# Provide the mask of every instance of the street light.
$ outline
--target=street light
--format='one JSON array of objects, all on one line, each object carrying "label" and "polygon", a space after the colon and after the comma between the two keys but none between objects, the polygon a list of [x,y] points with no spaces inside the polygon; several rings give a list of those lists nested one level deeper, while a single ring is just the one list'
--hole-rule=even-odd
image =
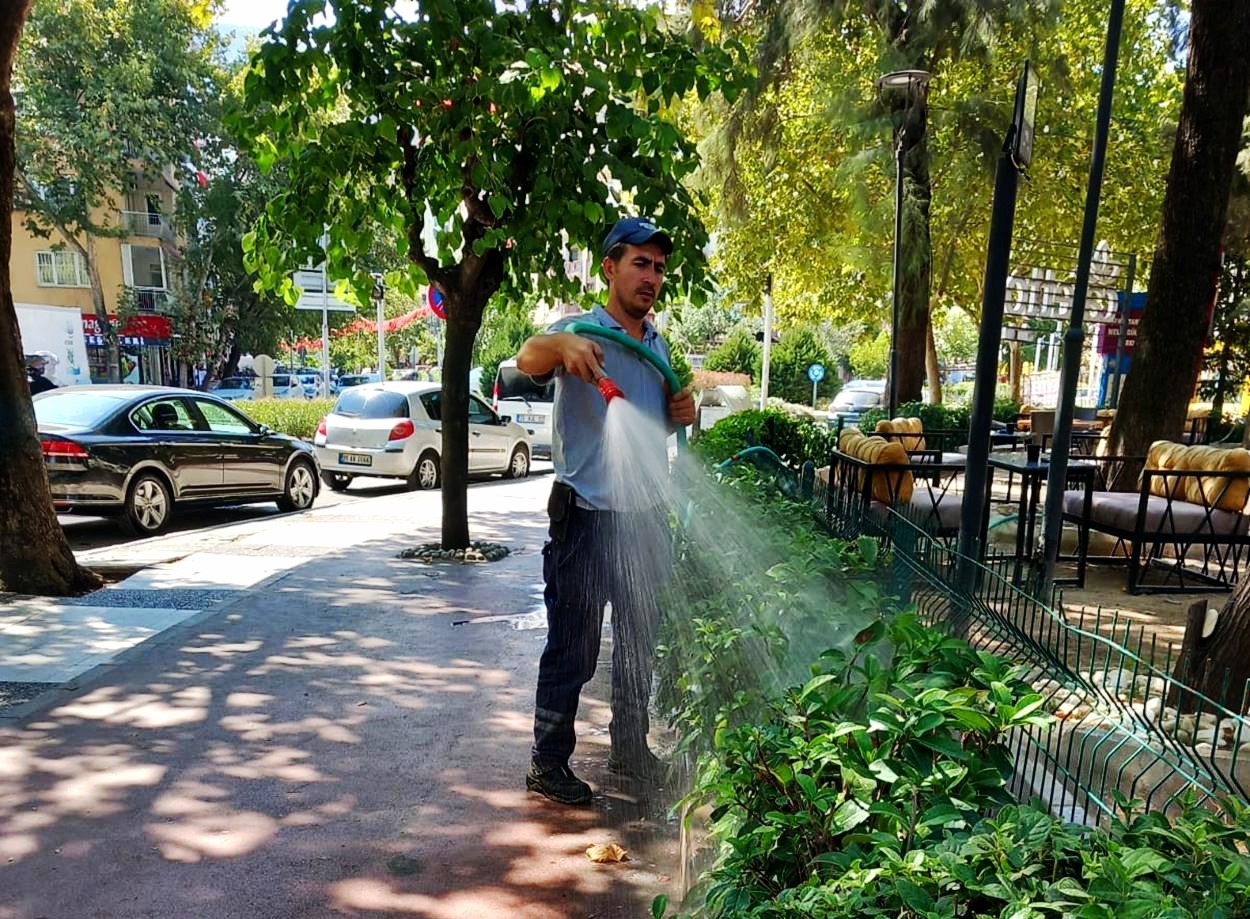
[{"label": "street light", "polygon": [[[904,167],[907,122],[905,117],[899,126],[895,154],[896,166],[895,211],[892,270],[893,276],[892,317],[888,375],[888,397],[889,417],[895,417],[897,406],[897,384],[898,362],[897,343],[899,324],[901,274],[900,269],[900,243],[902,227]],[[884,104],[886,95],[898,92],[905,93],[907,115],[916,99],[924,96],[932,75],[922,70],[901,70],[884,75],[876,81],[877,94]]]}]

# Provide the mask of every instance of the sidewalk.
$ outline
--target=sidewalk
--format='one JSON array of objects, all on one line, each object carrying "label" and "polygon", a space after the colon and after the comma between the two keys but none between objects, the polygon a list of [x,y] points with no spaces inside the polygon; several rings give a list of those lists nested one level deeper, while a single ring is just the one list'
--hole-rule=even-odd
[{"label": "sidewalk", "polygon": [[[17,628],[51,660],[27,662],[33,674],[53,677],[90,662],[90,656],[47,640],[49,622],[69,634],[97,633],[86,650],[109,655],[108,642],[145,641],[0,719],[0,918],[421,916],[440,919],[646,916],[653,895],[675,892],[676,828],[666,818],[666,806],[609,786],[589,810],[562,808],[523,791],[536,667],[542,640],[540,559],[548,479],[476,484],[469,490],[473,536],[504,542],[515,554],[494,565],[429,567],[395,558],[401,548],[438,538],[438,493],[404,493],[218,530],[194,548],[150,540],[137,550],[160,563],[111,588],[108,605],[20,604],[0,611],[7,649]],[[584,697],[577,768],[601,790],[605,784],[608,642],[599,673]],[[583,855],[587,844],[622,843],[636,860],[620,865],[594,865]]]}]

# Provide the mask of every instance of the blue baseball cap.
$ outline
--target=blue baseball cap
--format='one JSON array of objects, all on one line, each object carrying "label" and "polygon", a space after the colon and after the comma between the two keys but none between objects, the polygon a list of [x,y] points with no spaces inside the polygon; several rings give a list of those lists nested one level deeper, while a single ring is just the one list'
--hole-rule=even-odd
[{"label": "blue baseball cap", "polygon": [[612,248],[621,243],[640,245],[650,242],[657,242],[666,256],[671,254],[674,247],[671,238],[648,219],[637,217],[620,219],[606,236],[603,243],[603,254],[606,255]]}]

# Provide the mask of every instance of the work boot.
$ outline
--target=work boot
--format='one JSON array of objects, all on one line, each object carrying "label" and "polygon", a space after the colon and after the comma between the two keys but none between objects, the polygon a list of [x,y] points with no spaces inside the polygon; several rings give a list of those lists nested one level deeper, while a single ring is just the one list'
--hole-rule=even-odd
[{"label": "work boot", "polygon": [[621,776],[662,786],[669,780],[671,767],[652,753],[644,743],[643,745],[622,750],[613,747],[609,755],[607,764],[609,772]]},{"label": "work boot", "polygon": [[545,766],[532,761],[526,779],[526,788],[559,803],[573,805],[588,804],[592,798],[592,791],[589,785],[576,777],[567,764]]}]

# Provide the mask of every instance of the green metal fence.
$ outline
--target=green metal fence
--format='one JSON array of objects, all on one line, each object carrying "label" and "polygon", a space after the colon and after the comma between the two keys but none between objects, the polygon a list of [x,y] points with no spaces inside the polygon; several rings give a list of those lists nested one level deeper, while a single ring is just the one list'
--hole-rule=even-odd
[{"label": "green metal fence", "polygon": [[[889,575],[900,604],[914,604],[928,622],[947,626],[979,647],[1021,664],[1056,718],[1048,728],[1032,728],[1013,739],[1016,767],[1014,790],[1022,798],[1041,797],[1056,815],[1079,823],[1100,824],[1118,813],[1116,794],[1143,802],[1150,810],[1172,810],[1183,793],[1192,789],[1201,801],[1227,796],[1250,801],[1250,722],[1185,685],[1185,673],[1176,674],[1170,648],[1162,648],[1135,623],[1101,612],[1072,619],[1065,615],[1061,596],[1054,590],[1038,598],[1027,585],[1014,587],[1007,562],[993,558],[984,564],[960,557],[952,540],[933,537],[915,520],[875,504],[818,488],[814,500],[826,525],[839,536],[872,535],[892,550]],[[960,589],[957,573],[972,564],[976,589]],[[1243,713],[1250,686],[1240,687]]]}]

